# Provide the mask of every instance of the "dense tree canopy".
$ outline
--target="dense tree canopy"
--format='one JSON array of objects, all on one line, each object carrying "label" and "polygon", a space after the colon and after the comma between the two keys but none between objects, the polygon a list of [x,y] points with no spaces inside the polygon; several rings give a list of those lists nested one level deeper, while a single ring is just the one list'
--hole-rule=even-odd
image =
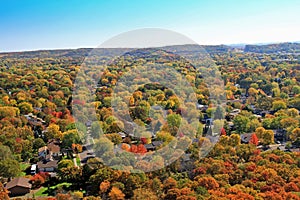
[{"label": "dense tree canopy", "polygon": [[[38,149],[48,145],[48,141],[56,141],[66,154],[78,153],[87,142],[94,143],[94,154],[84,163],[78,162],[79,156],[75,157],[76,167],[69,155],[63,155],[58,164],[57,178],[50,181],[41,173],[31,177],[35,187],[42,185],[46,187],[54,183],[70,183],[72,187],[57,188],[57,199],[81,198],[85,195],[92,195],[88,199],[257,199],[299,199],[300,185],[299,174],[300,160],[299,153],[295,149],[277,150],[278,134],[283,133],[283,147],[299,147],[300,143],[299,121],[300,97],[299,54],[277,54],[272,45],[267,47],[248,46],[246,52],[232,51],[227,46],[208,47],[207,51],[219,70],[223,80],[208,80],[221,84],[224,80],[226,101],[222,106],[209,94],[222,95],[222,88],[215,87],[210,91],[205,80],[205,72],[216,74],[218,70],[207,68],[201,72],[185,59],[175,54],[159,50],[149,50],[145,53],[134,51],[113,59],[111,50],[102,50],[104,55],[98,59],[96,55],[90,59],[107,68],[100,73],[86,67],[86,77],[76,78],[82,59],[89,51],[84,49],[72,51],[62,50],[61,53],[54,51],[18,54],[1,54],[0,69],[0,177],[7,178],[23,176],[20,163],[36,163],[38,159]],[[175,69],[188,81],[195,93],[197,102],[182,102],[183,97],[189,98],[190,93],[184,95],[180,87],[171,88],[150,80],[148,72],[137,77],[133,74],[127,73],[141,66],[153,65],[159,63],[173,70],[166,69],[163,74],[169,74]],[[155,164],[150,164],[141,159],[147,154],[164,147],[169,144],[177,145],[178,140],[190,146],[180,154],[179,159],[160,169],[147,173],[133,173],[132,166],[142,169],[165,165],[167,161],[160,157],[155,157]],[[82,86],[90,81],[89,77],[98,80],[93,98],[89,99],[86,94],[93,88],[85,87],[87,91],[72,96],[75,81]],[[136,88],[131,92],[121,91],[115,99],[112,91],[124,74],[128,74],[123,83],[119,83],[118,88],[123,88],[127,84]],[[114,103],[121,108],[128,108],[128,112],[121,109],[118,113],[119,118],[131,117],[132,123],[127,123],[114,116]],[[179,50],[188,56],[191,54],[193,46],[186,45]],[[7,192],[0,182],[0,199],[7,199]],[[90,121],[91,112],[95,111],[98,121]],[[164,153],[171,157],[177,154],[170,149]],[[159,71],[153,70],[153,79],[161,75]],[[108,167],[103,164],[103,157],[111,165],[114,169]],[[280,46],[284,51],[291,44]],[[190,140],[182,130],[193,136]],[[81,105],[91,105],[94,110],[88,108]],[[208,63],[195,63],[203,67]],[[254,53],[259,51],[268,52],[268,54]],[[72,115],[76,112],[77,117],[76,122]],[[65,190],[70,192],[67,194],[59,194]],[[142,85],[137,84],[144,81],[149,83]],[[248,133],[249,141],[244,140]],[[213,146],[215,140],[219,141]]]}]

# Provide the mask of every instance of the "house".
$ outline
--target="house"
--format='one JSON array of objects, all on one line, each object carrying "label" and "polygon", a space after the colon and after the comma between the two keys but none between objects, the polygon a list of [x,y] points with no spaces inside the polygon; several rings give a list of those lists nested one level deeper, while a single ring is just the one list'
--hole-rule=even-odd
[{"label": "house", "polygon": [[152,143],[148,144],[146,144],[144,145],[148,152],[149,151],[154,151],[155,150],[163,144],[163,141],[153,141]]},{"label": "house", "polygon": [[122,138],[123,140],[126,136],[126,134],[124,132],[118,132],[118,133]]},{"label": "house", "polygon": [[187,162],[191,160],[191,154],[186,154],[186,153],[182,155],[181,158],[183,162]]},{"label": "house", "polygon": [[207,109],[207,107],[208,106],[204,105],[198,103],[196,104],[197,108],[197,109],[202,110],[203,109]]},{"label": "house", "polygon": [[285,129],[277,129],[272,131],[275,133],[274,136],[275,140],[278,141],[284,142],[285,141],[288,139],[287,132]]},{"label": "house", "polygon": [[38,107],[34,107],[34,110],[41,112],[42,110],[42,108]]},{"label": "house", "polygon": [[240,109],[234,109],[228,114],[233,117],[234,117],[240,113]]},{"label": "house", "polygon": [[89,120],[90,121],[88,121],[85,123],[86,127],[89,127],[87,128],[91,127],[92,123],[93,122]]},{"label": "house", "polygon": [[251,138],[252,134],[253,133],[243,133],[245,134],[241,134],[240,138],[241,136],[241,143],[248,144]]},{"label": "house", "polygon": [[203,113],[203,117],[199,119],[201,120],[198,120],[202,122],[201,123],[205,124],[207,118],[208,119],[209,118],[207,114],[208,113]]},{"label": "house", "polygon": [[58,146],[62,143],[60,141],[55,139],[52,139],[48,141],[47,148],[50,159],[51,160],[56,159],[57,161],[62,154],[61,153],[61,151],[60,146]]},{"label": "house", "polygon": [[48,153],[48,147],[46,146],[42,146],[44,147],[40,147],[38,150],[38,157],[45,158],[46,158],[46,156]]},{"label": "house", "polygon": [[58,159],[59,156],[61,156],[60,148],[59,144],[60,146],[60,141],[58,140],[56,140],[52,139],[54,140],[49,140],[47,146],[47,147],[49,151],[50,156],[51,154],[51,158],[56,159]]},{"label": "house", "polygon": [[39,171],[42,172],[55,172],[57,170],[58,164],[58,160],[43,160],[45,161],[41,161],[37,162],[37,166]]},{"label": "house", "polygon": [[205,124],[208,125],[213,125],[213,119],[212,118],[208,118],[207,120],[206,118]]},{"label": "house", "polygon": [[155,148],[160,147],[163,143],[163,141],[153,141],[152,143]]},{"label": "house", "polygon": [[30,179],[25,178],[21,177],[17,178],[16,178],[7,183],[5,187],[9,192],[9,196],[22,196],[28,193],[30,193],[31,188],[31,184],[29,183]]},{"label": "house", "polygon": [[145,144],[144,146],[147,150],[148,151],[154,151],[155,149],[155,148],[152,143],[148,144]]},{"label": "house", "polygon": [[54,158],[60,156],[61,152],[60,151],[60,146],[55,143],[56,142],[50,142],[52,143],[48,143],[47,147],[51,156]]},{"label": "house", "polygon": [[194,138],[192,141],[192,143],[197,143],[198,144],[199,143],[199,139],[198,138]]},{"label": "house", "polygon": [[32,114],[32,113],[28,113],[30,114],[24,115],[28,121],[30,123],[34,125],[42,125],[46,123],[43,119],[40,118],[35,115]]},{"label": "house", "polygon": [[270,111],[262,111],[258,114],[263,117],[264,117],[268,114],[270,114]]}]

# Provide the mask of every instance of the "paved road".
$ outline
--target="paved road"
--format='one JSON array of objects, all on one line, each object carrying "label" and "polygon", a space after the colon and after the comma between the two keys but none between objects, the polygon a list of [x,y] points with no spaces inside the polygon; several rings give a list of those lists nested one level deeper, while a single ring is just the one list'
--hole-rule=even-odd
[{"label": "paved road", "polygon": [[81,162],[81,166],[85,164],[81,161],[83,161],[88,157],[89,157],[93,156],[93,152],[94,152],[92,148],[93,144],[94,144],[94,140],[91,136],[90,132],[90,128],[88,128],[87,132],[86,143],[82,145],[84,146],[88,149],[84,151],[83,152],[78,154],[78,156]]}]

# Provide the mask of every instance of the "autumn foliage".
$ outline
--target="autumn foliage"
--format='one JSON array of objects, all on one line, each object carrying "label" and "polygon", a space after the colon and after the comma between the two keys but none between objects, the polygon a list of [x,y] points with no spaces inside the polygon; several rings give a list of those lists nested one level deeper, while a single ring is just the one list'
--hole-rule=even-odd
[{"label": "autumn foliage", "polygon": [[116,187],[112,187],[111,192],[110,190],[109,196],[111,200],[123,200],[125,196],[121,190]]},{"label": "autumn foliage", "polygon": [[251,136],[249,143],[252,144],[256,145],[256,147],[259,143],[258,137],[257,137],[255,133],[254,132]]},{"label": "autumn foliage", "polygon": [[32,183],[33,188],[38,188],[42,186],[45,182],[47,179],[49,175],[44,174],[46,173],[42,173],[40,174],[36,174],[30,179]]},{"label": "autumn foliage", "polygon": [[144,154],[148,151],[147,150],[143,144],[138,144],[140,145],[131,145],[131,146],[129,150],[129,151],[133,153]]}]

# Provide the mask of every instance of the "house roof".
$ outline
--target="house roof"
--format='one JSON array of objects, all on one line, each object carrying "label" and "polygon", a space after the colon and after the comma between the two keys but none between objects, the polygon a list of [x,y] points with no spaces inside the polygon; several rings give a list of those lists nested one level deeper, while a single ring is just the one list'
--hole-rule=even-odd
[{"label": "house roof", "polygon": [[42,148],[41,146],[38,150],[39,154],[40,153],[44,151],[47,151],[48,147],[47,149],[47,146],[43,146]]},{"label": "house roof", "polygon": [[156,147],[162,145],[164,143],[161,141],[154,141],[152,142],[153,146],[155,146]]},{"label": "house roof", "polygon": [[245,133],[240,136],[241,137],[241,141],[245,143],[249,143],[250,139],[251,139],[252,133]]},{"label": "house roof", "polygon": [[183,154],[181,157],[183,161],[190,161],[191,160],[190,156],[191,158],[191,154]]},{"label": "house roof", "polygon": [[6,189],[10,189],[17,186],[31,189],[31,184],[29,183],[30,179],[25,178],[21,177],[17,178],[16,178],[12,180],[6,184]]},{"label": "house roof", "polygon": [[48,142],[48,144],[54,143],[54,144],[58,145],[62,142],[58,139],[49,139]]},{"label": "house roof", "polygon": [[148,150],[154,150],[156,148],[151,144],[145,144],[144,147]]},{"label": "house roof", "polygon": [[124,132],[123,132],[118,132],[118,133],[122,138],[127,136],[126,135]]},{"label": "house roof", "polygon": [[54,167],[55,169],[58,165],[58,161],[56,160],[51,160],[53,161],[44,162],[46,161],[41,161],[37,163],[39,169],[40,168],[49,168]]},{"label": "house roof", "polygon": [[51,151],[53,153],[60,153],[60,147],[57,145],[53,143],[48,144],[47,146],[50,152]]}]

